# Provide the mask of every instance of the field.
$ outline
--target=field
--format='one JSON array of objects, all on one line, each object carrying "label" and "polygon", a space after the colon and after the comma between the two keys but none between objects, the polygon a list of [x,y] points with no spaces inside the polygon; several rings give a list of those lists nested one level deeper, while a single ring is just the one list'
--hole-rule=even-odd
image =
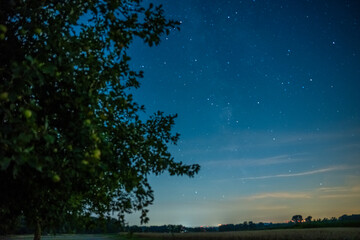
[{"label": "field", "polygon": [[[72,234],[52,236],[43,236],[41,240],[360,240],[360,228],[321,228],[317,229],[289,229],[267,230],[232,232],[199,233],[178,233],[174,234],[166,233],[135,233],[130,237],[127,233],[117,234]],[[0,240],[32,240],[34,236],[26,235],[21,236],[3,237],[0,236]]]},{"label": "field", "polygon": [[146,238],[166,240],[356,240],[354,239],[360,240],[360,228],[320,228],[316,229],[289,229],[267,230],[250,231],[232,232],[204,233],[189,233],[167,234],[145,233],[139,233],[133,234],[138,238]]}]

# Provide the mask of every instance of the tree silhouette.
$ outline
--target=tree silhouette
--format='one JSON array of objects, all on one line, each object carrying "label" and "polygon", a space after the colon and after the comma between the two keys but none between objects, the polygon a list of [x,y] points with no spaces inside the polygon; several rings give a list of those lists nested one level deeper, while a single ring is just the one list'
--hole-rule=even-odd
[{"label": "tree silhouette", "polygon": [[304,220],[303,219],[301,215],[295,215],[292,217],[292,221],[296,223],[300,223]]},{"label": "tree silhouette", "polygon": [[308,223],[310,223],[312,219],[312,216],[309,216],[305,218],[305,221]]},{"label": "tree silhouette", "polygon": [[161,112],[156,113],[146,120],[142,120],[139,115],[145,108],[135,102],[129,90],[138,88],[143,72],[130,70],[127,51],[135,36],[139,37],[150,46],[159,44],[161,36],[178,27],[178,22],[165,19],[162,7],[151,4],[146,8],[141,5],[141,0],[120,1],[116,0],[85,0],[62,1],[44,0],[16,1],[0,0],[0,94],[0,231],[8,231],[22,214],[28,223],[36,229],[34,239],[40,239],[42,228],[52,229],[76,216],[89,216],[95,214],[101,218],[110,216],[112,212],[118,212],[120,217],[135,210],[142,212],[141,217],[142,222],[148,221],[146,208],[153,202],[153,192],[146,176],[152,173],[157,175],[167,171],[172,175],[187,175],[191,177],[199,171],[199,165],[186,165],[181,162],[175,162],[168,150],[168,144],[177,142],[179,135],[170,133],[176,115],[165,115]]}]

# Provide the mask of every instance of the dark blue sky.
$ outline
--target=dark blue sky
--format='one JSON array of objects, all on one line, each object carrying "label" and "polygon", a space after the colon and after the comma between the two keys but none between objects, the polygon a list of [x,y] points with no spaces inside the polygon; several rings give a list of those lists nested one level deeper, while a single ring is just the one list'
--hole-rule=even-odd
[{"label": "dark blue sky", "polygon": [[[169,1],[155,0],[156,4],[162,3],[168,17],[182,22],[180,32],[174,30],[158,47],[148,48],[139,41],[135,41],[130,51],[133,68],[144,70],[145,74],[141,87],[135,94],[136,100],[145,105],[148,114],[160,110],[169,113],[178,113],[175,130],[181,134],[179,145],[170,148],[176,160],[188,163],[199,163],[203,167],[196,179],[163,176],[151,178],[155,193],[155,202],[150,211],[150,225],[173,223],[196,226],[226,223],[238,223],[246,220],[261,221],[286,221],[294,214],[311,215],[315,218],[339,216],[344,213],[360,213],[360,106],[360,1],[339,1],[264,0],[223,1],[195,0]],[[137,216],[129,216],[130,223],[139,224]]]}]

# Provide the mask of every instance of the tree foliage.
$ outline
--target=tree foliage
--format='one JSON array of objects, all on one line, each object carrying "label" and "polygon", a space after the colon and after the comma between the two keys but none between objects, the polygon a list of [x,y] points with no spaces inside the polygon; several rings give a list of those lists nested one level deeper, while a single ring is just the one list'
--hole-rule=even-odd
[{"label": "tree foliage", "polygon": [[305,222],[310,223],[311,223],[312,217],[313,216],[309,216],[305,218]]},{"label": "tree foliage", "polygon": [[304,220],[303,219],[302,215],[295,215],[292,217],[292,221],[295,223],[300,223]]},{"label": "tree foliage", "polygon": [[144,121],[139,115],[145,108],[134,101],[128,89],[139,88],[139,78],[143,77],[143,72],[131,70],[127,51],[134,38],[139,37],[149,46],[158,45],[162,36],[179,27],[177,22],[165,19],[162,6],[142,6],[141,0],[75,0],[69,1],[39,0],[0,0],[0,115],[0,224],[3,231],[9,228],[19,215],[23,215],[32,226],[52,228],[74,216],[84,216],[94,214],[107,217],[113,212],[119,212],[119,217],[134,210],[142,211],[141,220],[147,222],[147,208],[153,201],[153,193],[147,178],[149,174],[160,174],[167,171],[172,175],[187,175],[191,177],[199,171],[199,166],[175,162],[168,150],[168,144],[176,144],[179,135],[170,132],[176,115],[166,115],[159,111]]}]

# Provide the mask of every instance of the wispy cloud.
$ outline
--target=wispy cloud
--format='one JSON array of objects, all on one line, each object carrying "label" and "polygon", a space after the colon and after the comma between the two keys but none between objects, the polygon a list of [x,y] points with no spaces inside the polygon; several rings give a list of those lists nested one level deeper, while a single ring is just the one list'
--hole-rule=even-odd
[{"label": "wispy cloud", "polygon": [[260,158],[250,158],[238,159],[224,160],[220,160],[208,161],[201,164],[204,166],[214,166],[218,167],[225,166],[239,167],[250,166],[263,166],[279,164],[290,163],[301,161],[302,159],[298,158],[294,155],[281,155],[277,156],[268,157]]},{"label": "wispy cloud", "polygon": [[281,206],[259,206],[255,209],[258,211],[273,211],[286,210],[290,208],[291,207],[283,205]]},{"label": "wispy cloud", "polygon": [[322,188],[318,189],[317,193],[319,198],[328,199],[334,199],[338,198],[342,199],[347,198],[360,198],[360,185],[357,185],[349,187],[342,186],[344,187],[336,187]]},{"label": "wispy cloud", "polygon": [[312,197],[308,194],[304,193],[297,193],[281,192],[277,192],[275,193],[264,193],[245,197],[245,199],[249,200],[266,199],[271,198],[290,199],[301,199],[310,198]]},{"label": "wispy cloud", "polygon": [[340,193],[347,192],[351,189],[348,187],[343,186],[340,186],[336,187],[322,187],[317,189],[318,192],[321,193]]},{"label": "wispy cloud", "polygon": [[280,178],[295,177],[311,175],[323,173],[328,172],[345,170],[352,169],[355,167],[353,166],[348,166],[345,165],[341,166],[337,166],[325,168],[314,170],[296,173],[281,174],[273,175],[260,176],[250,177],[246,177],[240,179],[242,180],[257,180],[273,178]]},{"label": "wispy cloud", "polygon": [[307,199],[314,198],[318,199],[323,198],[352,198],[360,196],[360,185],[358,184],[356,185],[345,186],[325,187],[319,188],[308,191],[304,191],[298,192],[300,191],[280,192],[264,192],[248,196],[241,197],[242,200],[257,200],[280,199],[297,199],[295,200],[303,199]]},{"label": "wispy cloud", "polygon": [[359,199],[360,197],[360,193],[345,193],[341,194],[333,194],[323,195],[319,196],[319,198],[326,199],[340,199],[351,198],[355,198]]}]

